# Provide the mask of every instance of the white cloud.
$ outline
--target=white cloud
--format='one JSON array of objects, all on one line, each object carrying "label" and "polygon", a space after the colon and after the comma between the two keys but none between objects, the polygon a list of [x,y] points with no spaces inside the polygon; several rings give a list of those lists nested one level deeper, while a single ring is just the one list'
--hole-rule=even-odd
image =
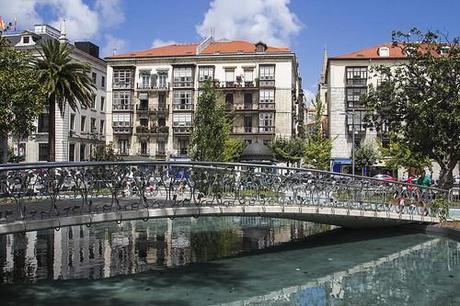
[{"label": "white cloud", "polygon": [[[17,16],[18,24],[18,28],[22,29],[29,28],[36,23],[45,22],[59,29],[64,18],[66,21],[66,26],[68,39],[75,40],[89,39],[98,36],[102,28],[106,29],[116,25],[124,21],[124,15],[121,7],[120,0],[97,0],[94,7],[90,7],[81,0],[25,0],[3,1],[0,2],[0,11],[4,19],[8,21],[13,20]],[[56,16],[56,17],[45,21],[39,14],[39,9],[47,10],[50,16]]]},{"label": "white cloud", "polygon": [[177,44],[177,42],[173,40],[166,40],[166,41],[159,39],[155,39],[152,43],[151,47],[154,48],[155,48],[168,45]]},{"label": "white cloud", "polygon": [[316,95],[316,93],[310,90],[306,89],[303,90],[304,93],[305,105],[308,106],[312,105],[313,101],[314,102]]},{"label": "white cloud", "polygon": [[299,33],[302,27],[297,17],[288,7],[290,0],[214,0],[205,15],[202,23],[196,26],[197,33],[203,37],[207,37],[213,32],[215,38],[242,39],[253,41],[257,41],[261,40],[269,44],[277,46],[282,46],[289,45],[291,38]]},{"label": "white cloud", "polygon": [[119,54],[124,52],[126,45],[126,41],[122,39],[109,34],[104,35],[105,40],[105,44],[101,51],[101,57],[105,57],[113,55],[114,48],[115,50],[116,48],[116,53]]}]

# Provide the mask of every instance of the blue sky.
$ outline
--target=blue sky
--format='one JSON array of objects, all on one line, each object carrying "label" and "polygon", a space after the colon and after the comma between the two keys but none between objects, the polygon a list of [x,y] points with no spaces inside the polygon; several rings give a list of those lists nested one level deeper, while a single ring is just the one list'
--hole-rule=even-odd
[{"label": "blue sky", "polygon": [[392,30],[407,30],[414,26],[424,29],[437,29],[454,36],[460,35],[460,23],[459,19],[460,1],[455,0],[435,1],[411,0],[382,0],[378,1],[344,0],[173,0],[20,0],[12,1],[0,0],[0,14],[6,22],[17,17],[19,28],[30,27],[33,23],[46,22],[59,27],[61,19],[66,18],[67,31],[71,40],[87,39],[99,44],[103,55],[108,55],[114,47],[120,52],[144,49],[170,42],[190,42],[199,41],[213,29],[215,36],[232,39],[263,40],[276,45],[287,45],[296,52],[300,62],[304,88],[313,92],[319,77],[323,48],[327,47],[329,55],[335,55],[375,45],[390,40]]}]

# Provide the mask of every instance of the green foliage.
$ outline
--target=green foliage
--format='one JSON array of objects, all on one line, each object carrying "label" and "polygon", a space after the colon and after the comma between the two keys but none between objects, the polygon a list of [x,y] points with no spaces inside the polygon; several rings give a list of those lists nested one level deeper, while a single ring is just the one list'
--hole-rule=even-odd
[{"label": "green foliage", "polygon": [[387,166],[391,169],[396,170],[400,168],[404,168],[408,171],[412,168],[417,169],[417,172],[421,172],[421,170],[427,167],[431,167],[431,160],[427,156],[423,156],[420,152],[412,152],[405,143],[396,136],[391,136],[390,143],[388,148],[381,147],[380,150],[382,158]]},{"label": "green foliage", "polygon": [[363,142],[355,149],[354,158],[355,156],[355,161],[356,165],[362,168],[371,166],[375,164],[378,160],[379,158],[379,153],[374,143],[364,142]]},{"label": "green foliage", "polygon": [[449,214],[449,203],[447,199],[442,197],[438,197],[433,200],[433,201],[431,205],[432,213],[434,213],[440,220],[442,222],[446,221],[447,218]]},{"label": "green foliage", "polygon": [[304,155],[305,149],[305,142],[303,139],[295,137],[291,138],[286,138],[276,137],[272,142],[270,146],[274,154],[276,160],[283,162],[290,163],[300,163]]},{"label": "green foliage", "polygon": [[115,154],[115,150],[112,142],[109,144],[96,146],[92,153],[91,159],[95,161],[117,161],[121,159]]},{"label": "green foliage", "polygon": [[0,138],[6,138],[10,134],[18,136],[27,136],[34,128],[33,124],[39,113],[43,110],[45,99],[45,92],[38,79],[38,71],[31,65],[32,57],[27,53],[15,50],[9,46],[8,41],[4,38],[0,37]]},{"label": "green foliage", "polygon": [[[47,93],[46,100],[48,108],[50,114],[55,114],[56,104],[59,108],[63,115],[67,102],[72,110],[77,111],[80,105],[90,107],[94,96],[94,92],[95,87],[90,76],[91,68],[88,64],[84,64],[75,60],[71,57],[72,49],[67,43],[62,43],[56,40],[49,40],[41,45],[43,54],[35,61],[35,65],[39,71],[38,80],[44,87]],[[49,131],[48,135],[49,149],[49,161],[55,161],[55,116],[49,115]]]},{"label": "green foliage", "polygon": [[193,160],[202,161],[221,161],[223,158],[224,146],[229,136],[231,126],[225,114],[223,105],[218,102],[218,95],[211,81],[207,81],[201,89],[200,95],[198,98],[197,109],[195,113],[194,126],[191,141],[191,156]]},{"label": "green foliage", "polygon": [[224,144],[224,149],[222,155],[222,161],[227,162],[238,162],[245,147],[245,145],[244,141],[238,138],[229,137]]},{"label": "green foliage", "polygon": [[313,104],[316,110],[315,117],[315,121],[313,129],[309,134],[307,140],[305,147],[304,157],[304,162],[306,166],[311,168],[325,170],[329,169],[330,165],[331,152],[332,148],[332,140],[324,137],[321,128],[324,109],[324,105],[321,101],[319,93],[318,93]]},{"label": "green foliage", "polygon": [[362,98],[362,102],[369,110],[368,118],[369,123],[377,128],[386,125],[390,131],[397,131],[399,136],[409,151],[435,160],[441,166],[440,181],[442,187],[449,188],[453,182],[452,171],[460,159],[460,50],[457,38],[450,42],[446,36],[434,32],[423,33],[416,29],[412,29],[409,33],[393,32],[393,44],[407,54],[407,61],[400,62],[398,66],[391,68],[387,66],[379,66],[374,69],[375,74],[380,76],[385,81],[377,88],[370,86],[368,94]]}]

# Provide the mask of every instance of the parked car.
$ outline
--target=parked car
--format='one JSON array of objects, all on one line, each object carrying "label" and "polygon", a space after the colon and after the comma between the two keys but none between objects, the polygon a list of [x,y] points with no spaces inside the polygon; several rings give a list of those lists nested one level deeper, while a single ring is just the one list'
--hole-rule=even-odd
[{"label": "parked car", "polygon": [[386,181],[390,181],[395,182],[393,181],[398,181],[398,179],[387,174],[376,174],[378,175],[374,175],[373,178]]}]

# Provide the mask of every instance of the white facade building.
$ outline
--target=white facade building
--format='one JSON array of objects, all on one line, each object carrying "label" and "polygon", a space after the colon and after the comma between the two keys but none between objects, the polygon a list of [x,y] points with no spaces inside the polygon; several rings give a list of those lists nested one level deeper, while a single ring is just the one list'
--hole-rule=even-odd
[{"label": "white facade building", "polygon": [[243,41],[217,41],[209,38],[199,44],[178,44],[113,56],[106,58],[108,65],[107,75],[108,79],[107,94],[109,117],[107,129],[107,142],[113,142],[118,154],[132,156],[162,159],[188,156],[195,109],[201,85],[208,79],[214,80],[228,111],[233,111],[234,117],[233,136],[239,137],[248,143],[254,142],[267,143],[276,136],[291,137],[295,132],[296,124],[295,119],[297,98],[301,91],[295,54],[290,49],[269,47],[262,43],[255,44]]},{"label": "white facade building", "polygon": [[[323,67],[322,80],[319,87],[322,99],[326,100],[328,113],[328,125],[329,135],[333,142],[331,157],[331,169],[336,172],[351,173],[352,159],[353,138],[356,146],[363,142],[372,142],[378,138],[384,146],[389,143],[388,132],[384,126],[378,131],[364,127],[363,121],[366,110],[359,102],[360,96],[366,93],[370,84],[377,88],[382,79],[372,71],[372,67],[384,65],[395,66],[406,60],[406,56],[400,48],[388,43],[377,46],[334,57],[329,57]],[[439,166],[434,162],[433,167],[433,178],[437,179],[439,175]],[[454,173],[458,174],[458,166]]]},{"label": "white facade building", "polygon": [[[105,144],[106,122],[106,110],[107,106],[105,93],[106,85],[106,63],[99,56],[99,47],[89,42],[75,42],[73,46],[72,57],[80,62],[87,63],[91,66],[91,76],[97,88],[94,92],[94,101],[92,107],[79,109],[75,113],[67,104],[63,116],[57,106],[55,115],[56,125],[56,161],[78,161],[89,160],[92,151],[96,146]],[[21,157],[27,162],[46,161],[48,157],[48,113],[42,113],[36,123],[36,131],[27,137],[23,138],[13,137],[10,141],[16,155]],[[60,40],[69,44],[66,38],[65,31],[60,31],[48,25],[36,25],[33,31],[24,31],[19,34],[2,35],[9,40],[11,45],[19,50],[30,51],[36,56],[40,56],[37,50],[42,42],[52,39]]]}]

